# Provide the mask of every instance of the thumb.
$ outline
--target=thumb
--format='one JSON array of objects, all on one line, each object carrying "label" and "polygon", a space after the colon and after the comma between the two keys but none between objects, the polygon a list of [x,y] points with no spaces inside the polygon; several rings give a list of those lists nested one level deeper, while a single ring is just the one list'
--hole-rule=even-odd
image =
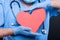
[{"label": "thumb", "polygon": [[31,31],[33,29],[29,28],[25,27],[27,28],[24,28],[24,31]]}]

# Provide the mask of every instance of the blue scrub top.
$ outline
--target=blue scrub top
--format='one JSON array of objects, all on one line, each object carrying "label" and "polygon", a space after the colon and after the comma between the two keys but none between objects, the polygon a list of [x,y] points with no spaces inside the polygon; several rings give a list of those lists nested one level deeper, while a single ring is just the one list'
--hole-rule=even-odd
[{"label": "blue scrub top", "polygon": [[[40,36],[36,36],[36,38],[27,37],[20,35],[10,35],[3,38],[3,40],[47,40],[49,31],[49,25],[50,17],[52,16],[56,16],[57,14],[57,9],[55,8],[50,7],[50,9],[46,10],[46,17],[44,21],[44,26],[46,30],[46,34],[44,34],[46,35],[42,34],[41,30],[42,32],[43,23],[41,26],[37,31],[39,33],[43,35]],[[13,24],[17,24],[16,21],[16,20],[13,14],[12,15],[12,11],[10,7],[10,4],[12,0],[7,0],[3,1],[1,0],[0,3],[0,10],[1,8],[0,13],[0,17],[1,15],[0,20],[0,27],[7,28],[11,28],[18,27],[20,25],[16,26],[12,26]],[[20,9],[16,3],[14,3],[12,4],[13,8],[13,11],[16,17],[16,14],[20,11],[27,10],[29,9],[25,7],[23,3],[22,3],[18,0],[16,0],[20,3],[20,7],[21,7]],[[41,0],[41,2],[45,1],[46,0]],[[37,1],[35,4],[38,3]],[[2,1],[2,2],[1,3],[1,1]]]}]

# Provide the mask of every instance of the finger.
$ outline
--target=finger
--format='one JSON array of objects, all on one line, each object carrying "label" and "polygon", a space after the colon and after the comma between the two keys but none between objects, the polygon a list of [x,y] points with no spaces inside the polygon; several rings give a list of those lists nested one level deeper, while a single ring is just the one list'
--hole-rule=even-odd
[{"label": "finger", "polygon": [[32,32],[28,32],[24,31],[24,35],[33,37],[34,36],[41,36],[41,34]]},{"label": "finger", "polygon": [[31,31],[31,28],[22,26],[23,30],[26,31]]},{"label": "finger", "polygon": [[36,36],[40,35],[41,37],[41,34],[32,32],[28,32],[30,33],[27,35]]}]

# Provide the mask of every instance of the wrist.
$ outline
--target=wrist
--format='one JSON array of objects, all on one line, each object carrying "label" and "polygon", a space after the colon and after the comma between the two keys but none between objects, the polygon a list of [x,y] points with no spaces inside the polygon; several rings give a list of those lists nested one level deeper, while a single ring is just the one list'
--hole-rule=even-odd
[{"label": "wrist", "polygon": [[13,30],[13,33],[15,35],[17,35],[19,29],[16,27],[11,29]]}]

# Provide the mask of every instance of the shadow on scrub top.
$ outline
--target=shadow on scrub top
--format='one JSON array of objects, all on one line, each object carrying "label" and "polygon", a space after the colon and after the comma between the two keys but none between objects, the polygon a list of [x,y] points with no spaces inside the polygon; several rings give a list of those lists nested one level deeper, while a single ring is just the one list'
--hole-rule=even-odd
[{"label": "shadow on scrub top", "polygon": [[58,16],[52,16],[50,19],[50,24],[49,33],[48,40],[60,40],[60,11]]}]

